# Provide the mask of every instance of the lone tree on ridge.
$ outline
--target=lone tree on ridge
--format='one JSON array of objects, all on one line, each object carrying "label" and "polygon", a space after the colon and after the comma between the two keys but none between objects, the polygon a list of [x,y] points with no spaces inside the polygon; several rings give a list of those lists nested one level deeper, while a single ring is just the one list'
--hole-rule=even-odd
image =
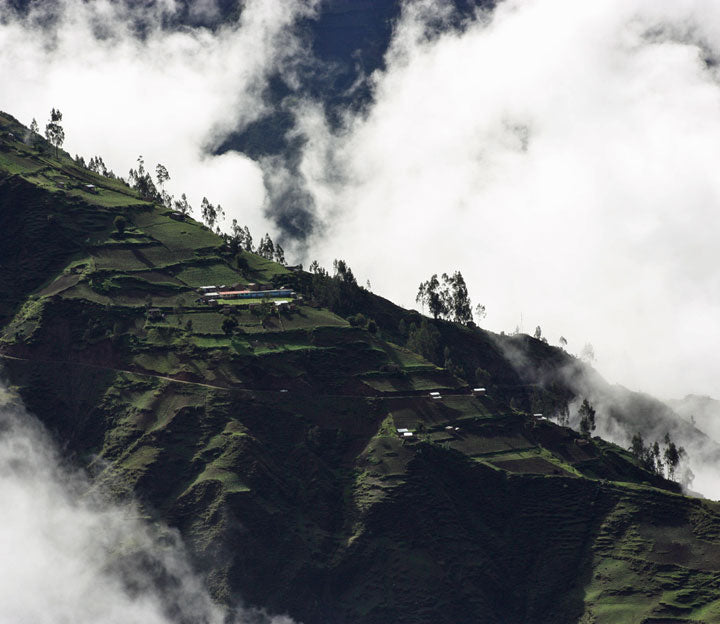
[{"label": "lone tree on ridge", "polygon": [[50,120],[45,129],[45,138],[55,147],[56,157],[58,159],[59,148],[63,145],[65,138],[65,134],[61,124],[62,118],[62,113],[58,110],[53,108],[51,112]]}]

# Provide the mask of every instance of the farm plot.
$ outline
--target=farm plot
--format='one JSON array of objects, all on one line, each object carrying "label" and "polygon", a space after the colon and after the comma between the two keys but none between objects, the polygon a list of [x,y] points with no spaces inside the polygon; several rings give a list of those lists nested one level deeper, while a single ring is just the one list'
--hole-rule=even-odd
[{"label": "farm plot", "polygon": [[152,284],[166,284],[174,286],[178,286],[182,285],[177,279],[167,272],[148,270],[150,271],[145,271],[133,273],[132,276],[136,278]]},{"label": "farm plot", "polygon": [[25,156],[18,152],[13,150],[0,150],[0,167],[8,171],[13,174],[23,174],[34,173],[44,168],[44,166],[41,162],[33,160],[27,156]]},{"label": "farm plot", "polygon": [[204,227],[193,221],[177,221],[168,217],[153,215],[145,222],[141,219],[136,219],[136,223],[141,226],[142,230],[172,250],[192,250],[219,247],[220,242],[217,236]]},{"label": "farm plot", "polygon": [[428,428],[437,428],[442,427],[455,420],[454,414],[441,403],[430,400],[424,397],[418,397],[416,398],[408,398],[397,401],[392,401],[393,408],[391,413],[396,427],[401,428],[405,427],[410,428],[415,428],[418,422],[422,422]]},{"label": "farm plot", "polygon": [[490,463],[496,467],[513,473],[526,474],[539,474],[571,476],[576,476],[560,464],[552,462],[547,458],[538,454],[533,455],[532,452],[523,454],[524,456],[514,459],[493,459]]},{"label": "farm plot", "polygon": [[285,267],[253,253],[243,252],[242,256],[247,263],[248,271],[252,276],[254,280],[262,282],[271,282],[273,277],[280,275],[285,275],[291,273]]},{"label": "farm plot", "polygon": [[408,371],[407,374],[375,372],[365,374],[361,378],[364,383],[375,390],[386,393],[418,392],[426,390],[449,389],[457,387],[457,381],[444,371],[432,372],[428,371],[412,372]]},{"label": "farm plot", "polygon": [[197,334],[223,335],[222,324],[226,317],[215,312],[198,312],[192,311],[177,315],[175,314],[167,315],[166,320],[167,324],[173,326],[182,324],[184,325],[191,320],[192,331]]},{"label": "farm plot", "polygon": [[385,343],[384,347],[390,359],[406,370],[411,370],[418,372],[437,371],[437,367],[426,360],[419,355],[403,347],[390,343]]},{"label": "farm plot", "polygon": [[242,275],[223,262],[217,261],[218,262],[185,264],[176,274],[177,278],[189,286],[196,287],[210,285],[216,285],[247,284]]},{"label": "farm plot", "polygon": [[652,548],[645,556],[654,563],[680,565],[708,571],[720,571],[720,544],[714,543],[699,539],[693,534],[691,526],[657,526],[642,524],[639,527],[639,534],[642,539],[649,540],[652,544]]},{"label": "farm plot", "polygon": [[47,296],[53,296],[77,284],[82,276],[75,274],[65,274],[60,276],[39,292],[40,295]]},{"label": "farm plot", "polygon": [[298,311],[288,316],[283,316],[283,326],[287,329],[311,329],[321,327],[349,327],[348,322],[329,311],[312,308],[308,306],[300,306]]},{"label": "farm plot", "polygon": [[91,257],[94,261],[97,270],[117,270],[121,271],[144,270],[148,269],[150,264],[142,253],[136,250],[122,249],[102,248],[93,252]]},{"label": "farm plot", "polygon": [[171,250],[161,245],[153,245],[136,251],[138,257],[144,261],[147,265],[157,267],[166,267],[185,263],[188,259],[188,254]]},{"label": "farm plot", "polygon": [[91,204],[106,207],[123,207],[146,204],[146,203],[128,194],[117,192],[113,190],[96,186],[96,191],[91,193],[88,189],[81,187],[68,189],[66,194],[77,197]]},{"label": "farm plot", "polygon": [[458,433],[459,437],[449,444],[451,447],[470,456],[481,456],[491,454],[507,453],[509,451],[517,451],[534,449],[535,445],[521,436],[501,436],[483,437],[470,434],[465,436],[462,427]]},{"label": "farm plot", "polygon": [[481,399],[468,395],[447,395],[442,398],[442,403],[452,414],[454,419],[459,420],[466,418],[493,418],[495,417],[486,407]]}]

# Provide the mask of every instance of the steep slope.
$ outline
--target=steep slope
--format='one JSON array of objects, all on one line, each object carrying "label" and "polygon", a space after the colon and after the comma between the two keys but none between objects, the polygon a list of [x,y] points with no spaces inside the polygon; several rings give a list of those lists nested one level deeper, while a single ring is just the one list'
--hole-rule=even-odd
[{"label": "steep slope", "polygon": [[[625,450],[596,438],[584,438],[532,413],[550,414],[577,391],[559,376],[573,360],[567,354],[525,337],[504,337],[444,322],[435,323],[439,338],[427,358],[406,348],[408,326],[422,323],[420,317],[338,278],[294,272],[248,252],[235,252],[203,225],[142,201],[133,190],[24,143],[14,120],[0,115],[0,278],[3,282],[0,352],[7,376],[27,403],[112,497],[138,496],[148,514],[179,528],[205,571],[214,596],[227,604],[241,599],[306,622],[574,622],[719,621],[720,509],[715,503],[682,497],[677,485],[642,469]],[[196,291],[201,285],[290,285],[303,297],[280,313],[269,306],[211,305]],[[472,393],[468,382],[481,379],[487,392]],[[440,367],[445,348],[458,369]],[[119,214],[128,222],[122,232],[113,223]]]}]

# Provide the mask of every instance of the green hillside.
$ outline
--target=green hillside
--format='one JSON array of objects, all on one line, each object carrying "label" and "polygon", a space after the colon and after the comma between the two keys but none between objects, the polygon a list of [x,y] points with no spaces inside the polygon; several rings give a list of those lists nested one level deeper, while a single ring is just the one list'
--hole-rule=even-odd
[{"label": "green hillside", "polygon": [[[526,336],[505,337],[443,321],[432,322],[437,344],[423,355],[413,351],[407,328],[422,326],[422,318],[337,277],[291,271],[250,252],[236,252],[203,225],[145,201],[122,182],[92,173],[62,153],[59,161],[42,141],[28,146],[27,131],[8,115],[0,115],[0,348],[5,375],[27,404],[111,497],[137,496],[148,515],[180,529],[217,600],[231,605],[239,600],[310,623],[423,623],[720,622],[720,505],[682,496],[678,485],[643,469],[628,452],[599,438],[589,438],[533,414],[551,415],[583,390],[568,372],[580,366],[570,355]],[[253,284],[293,287],[299,296],[292,308],[208,304],[197,291],[200,286]],[[120,214],[127,220],[121,233],[114,222]],[[470,389],[481,383],[487,390],[475,397]]]}]

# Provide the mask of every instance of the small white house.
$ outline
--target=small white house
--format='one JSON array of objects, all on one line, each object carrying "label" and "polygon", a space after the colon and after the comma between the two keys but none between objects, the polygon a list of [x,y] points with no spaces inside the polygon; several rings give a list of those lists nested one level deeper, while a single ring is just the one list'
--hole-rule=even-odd
[{"label": "small white house", "polygon": [[471,393],[475,396],[482,396],[486,395],[486,388],[482,387],[478,388],[473,388]]},{"label": "small white house", "polygon": [[441,399],[442,398],[440,392],[434,391],[435,392],[430,392],[429,395],[432,399],[437,400]]},{"label": "small white house", "polygon": [[403,434],[409,432],[409,429],[405,428],[397,428],[397,432],[401,434]]},{"label": "small white house", "polygon": [[403,437],[408,438],[413,437],[413,433],[411,432],[407,431],[403,433]]}]

